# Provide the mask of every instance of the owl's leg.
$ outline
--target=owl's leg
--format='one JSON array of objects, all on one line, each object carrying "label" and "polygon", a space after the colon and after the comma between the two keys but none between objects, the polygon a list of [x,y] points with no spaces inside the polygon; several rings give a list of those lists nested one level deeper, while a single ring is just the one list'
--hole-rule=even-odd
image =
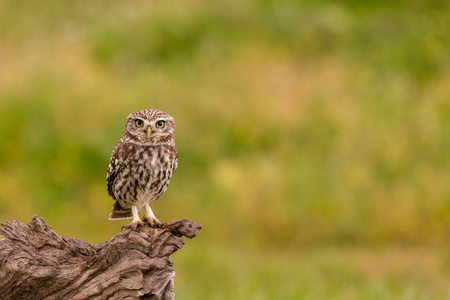
[{"label": "owl's leg", "polygon": [[145,210],[146,212],[143,218],[143,221],[149,224],[153,227],[160,227],[163,223],[156,218],[154,214],[149,205],[150,204],[146,204],[145,206]]},{"label": "owl's leg", "polygon": [[123,228],[127,229],[131,228],[134,230],[136,230],[138,226],[145,226],[144,222],[141,221],[139,217],[138,210],[136,206],[132,205],[131,208],[133,216],[133,221],[129,224],[125,225]]}]

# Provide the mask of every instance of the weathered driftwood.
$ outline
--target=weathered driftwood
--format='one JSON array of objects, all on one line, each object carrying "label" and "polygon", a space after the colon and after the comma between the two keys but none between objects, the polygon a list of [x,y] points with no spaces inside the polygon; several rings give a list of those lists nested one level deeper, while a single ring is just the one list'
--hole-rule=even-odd
[{"label": "weathered driftwood", "polygon": [[0,233],[6,237],[0,240],[0,299],[155,299],[173,299],[174,271],[168,257],[184,245],[181,235],[193,239],[202,226],[186,219],[167,222],[160,228],[140,227],[136,230],[129,229],[119,233],[109,240],[98,245],[92,245],[84,241],[69,237],[60,236],[41,218],[34,216],[28,226],[16,220],[1,223]]}]

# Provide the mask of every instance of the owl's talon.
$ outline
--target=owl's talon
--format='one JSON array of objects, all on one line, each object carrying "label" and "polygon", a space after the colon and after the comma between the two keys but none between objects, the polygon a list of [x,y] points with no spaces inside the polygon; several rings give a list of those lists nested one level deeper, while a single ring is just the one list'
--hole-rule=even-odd
[{"label": "owl's talon", "polygon": [[131,228],[133,230],[137,230],[138,227],[141,226],[145,227],[145,223],[139,220],[135,220],[137,221],[134,221],[129,224],[122,226],[122,230],[124,227],[126,230]]},{"label": "owl's talon", "polygon": [[153,228],[161,228],[163,224],[162,222],[155,218],[149,219],[151,218],[146,218],[145,215],[142,221],[146,224]]}]

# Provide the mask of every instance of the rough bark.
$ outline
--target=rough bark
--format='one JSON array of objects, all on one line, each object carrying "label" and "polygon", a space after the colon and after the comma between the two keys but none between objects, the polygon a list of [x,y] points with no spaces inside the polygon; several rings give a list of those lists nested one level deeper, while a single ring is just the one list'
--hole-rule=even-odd
[{"label": "rough bark", "polygon": [[129,229],[119,233],[109,240],[98,245],[92,245],[87,242],[70,237],[60,236],[48,226],[44,219],[34,216],[28,226],[16,220],[1,223],[0,233],[6,237],[0,240],[0,291],[1,299],[167,299],[173,299],[174,271],[169,256],[182,247],[184,243],[182,236],[193,238],[201,228],[201,224],[194,224],[190,220],[182,219],[165,223],[161,228],[139,227],[135,230]]}]

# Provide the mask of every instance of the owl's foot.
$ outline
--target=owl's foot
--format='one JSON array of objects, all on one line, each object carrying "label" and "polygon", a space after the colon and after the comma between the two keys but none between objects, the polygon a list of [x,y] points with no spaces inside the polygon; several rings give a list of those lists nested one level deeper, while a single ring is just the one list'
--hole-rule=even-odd
[{"label": "owl's foot", "polygon": [[135,220],[129,224],[123,226],[122,229],[122,230],[124,229],[126,230],[132,228],[130,229],[137,230],[137,227],[141,226],[145,226],[145,223],[138,219],[139,220]]},{"label": "owl's foot", "polygon": [[157,228],[161,228],[163,224],[162,222],[155,218],[149,218],[145,216],[144,216],[142,221],[146,224],[147,224],[151,227]]},{"label": "owl's foot", "polygon": [[147,203],[144,208],[146,212],[143,218],[143,221],[149,225],[151,227],[161,228],[163,224],[163,223],[156,218],[149,205]]}]

